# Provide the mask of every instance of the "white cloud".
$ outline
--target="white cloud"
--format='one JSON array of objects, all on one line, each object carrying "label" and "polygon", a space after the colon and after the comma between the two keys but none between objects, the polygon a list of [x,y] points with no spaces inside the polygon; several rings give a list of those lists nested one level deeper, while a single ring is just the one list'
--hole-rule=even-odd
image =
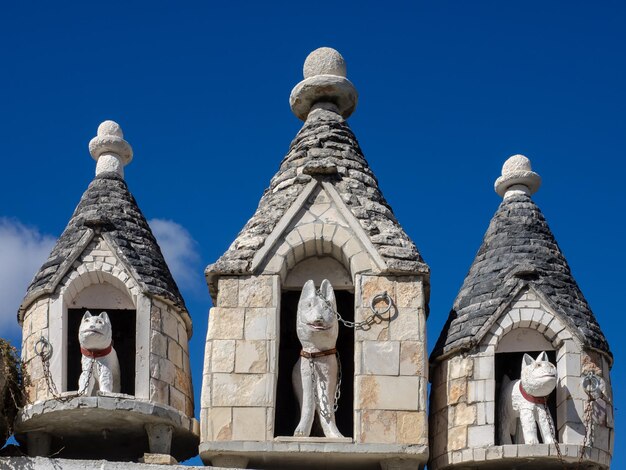
[{"label": "white cloud", "polygon": [[197,251],[197,243],[183,226],[173,221],[156,218],[148,221],[154,234],[163,253],[165,259],[174,278],[181,289],[195,289],[201,284],[202,276],[202,271],[199,265],[200,257]]},{"label": "white cloud", "polygon": [[30,282],[38,270],[47,258],[56,240],[54,237],[40,233],[36,228],[29,227],[16,220],[3,217],[0,217],[0,336],[7,337],[19,333],[19,327],[16,320],[17,311]]}]

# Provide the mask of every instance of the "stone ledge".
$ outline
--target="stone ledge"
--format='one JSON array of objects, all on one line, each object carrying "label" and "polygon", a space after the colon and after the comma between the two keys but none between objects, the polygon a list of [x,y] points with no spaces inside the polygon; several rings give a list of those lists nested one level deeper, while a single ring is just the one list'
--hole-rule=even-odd
[{"label": "stone ledge", "polygon": [[212,459],[226,456],[247,459],[249,468],[262,468],[266,469],[285,468],[311,469],[328,468],[339,470],[343,468],[359,468],[359,470],[379,470],[382,462],[393,459],[416,463],[414,468],[421,468],[428,461],[428,447],[424,445],[376,444],[334,442],[321,442],[316,437],[315,440],[283,442],[277,440],[269,442],[245,441],[204,442],[200,444],[200,455],[205,465],[210,465]]},{"label": "stone ledge", "polygon": [[65,402],[52,399],[37,402],[22,409],[18,415],[15,426],[15,436],[19,443],[26,444],[28,433],[36,432],[49,434],[56,441],[56,446],[63,451],[58,456],[79,458],[86,455],[98,458],[108,456],[107,450],[114,449],[120,459],[135,460],[142,456],[147,449],[147,438],[145,426],[149,424],[165,424],[173,427],[171,454],[179,461],[183,461],[196,455],[199,438],[199,424],[196,420],[185,415],[174,408],[151,401],[113,396],[97,396],[92,397],[77,397]]},{"label": "stone ledge", "polygon": [[[488,469],[502,468],[506,466],[522,470],[537,468],[538,461],[541,461],[541,468],[545,470],[560,470],[564,468],[559,458],[555,445],[539,444],[535,445],[506,445],[464,449],[447,453],[433,459],[429,466],[434,470],[448,469],[457,467],[465,469],[475,468]],[[610,468],[611,455],[597,448],[587,448],[582,462],[583,466],[591,464],[596,468],[605,469]],[[560,448],[566,468],[576,468],[582,446],[561,443]]]},{"label": "stone ledge", "polygon": [[84,460],[64,459],[37,457],[0,457],[0,470],[108,470],[178,470],[201,469],[209,469],[213,467],[197,466],[171,465],[166,465],[124,462],[116,462],[104,460]]}]

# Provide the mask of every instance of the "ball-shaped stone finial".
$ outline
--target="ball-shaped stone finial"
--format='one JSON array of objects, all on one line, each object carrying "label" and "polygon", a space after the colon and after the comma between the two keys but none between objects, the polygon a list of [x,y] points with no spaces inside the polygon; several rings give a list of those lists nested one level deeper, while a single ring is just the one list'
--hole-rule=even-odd
[{"label": "ball-shaped stone finial", "polygon": [[121,127],[114,121],[108,120],[103,122],[98,126],[97,135],[89,143],[89,150],[92,157],[97,161],[96,170],[96,175],[103,173],[116,173],[123,177],[123,167],[131,161],[133,156],[133,152],[131,146],[123,137],[123,133]]},{"label": "ball-shaped stone finial", "polygon": [[308,55],[304,63],[303,70],[304,79],[320,75],[333,75],[343,77],[347,76],[346,64],[344,59],[340,53],[332,48],[326,47],[322,47],[315,50]]},{"label": "ball-shaped stone finial", "polygon": [[532,169],[530,160],[525,156],[520,154],[516,154],[508,158],[503,165],[502,170],[502,175],[508,175],[520,170],[523,171],[531,171]]},{"label": "ball-shaped stone finial", "polygon": [[99,125],[97,131],[97,136],[115,136],[123,138],[123,132],[119,124],[114,121],[110,120],[106,120]]},{"label": "ball-shaped stone finial", "polygon": [[503,165],[501,175],[495,182],[495,190],[501,197],[506,197],[510,194],[523,193],[530,195],[535,193],[538,189],[541,183],[541,179],[539,175],[532,171],[531,162],[526,156],[520,154],[516,154],[507,159]]},{"label": "ball-shaped stone finial", "polygon": [[356,107],[358,99],[358,93],[355,87],[346,77],[346,64],[341,54],[334,49],[327,47],[321,47],[310,53],[306,58],[303,69],[304,79],[294,87],[290,95],[290,106],[295,115],[300,119],[305,120],[314,107],[322,107],[333,110],[346,119],[352,114]]}]

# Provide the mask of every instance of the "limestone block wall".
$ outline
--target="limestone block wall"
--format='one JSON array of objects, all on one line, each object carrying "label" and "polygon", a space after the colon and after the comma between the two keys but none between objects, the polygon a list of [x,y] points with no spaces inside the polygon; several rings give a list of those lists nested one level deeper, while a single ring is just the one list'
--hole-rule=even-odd
[{"label": "limestone block wall", "polygon": [[60,282],[55,292],[39,298],[25,312],[23,326],[22,358],[30,378],[27,394],[29,403],[54,398],[48,389],[44,374],[43,361],[35,353],[35,345],[42,336],[49,341],[53,349],[50,365],[51,376],[59,392],[75,390],[76,384],[67,384],[67,309],[84,307],[123,308],[136,310],[136,371],[135,396],[171,406],[188,416],[193,416],[193,394],[189,361],[188,344],[189,334],[181,312],[174,307],[156,298],[149,298],[142,293],[139,285],[103,238],[97,237],[91,241]]},{"label": "limestone block wall", "polygon": [[[564,449],[563,454],[568,455],[568,445],[572,445],[571,453],[577,456],[578,446],[583,444],[586,430],[583,421],[587,397],[583,389],[581,374],[592,369],[603,378],[606,395],[610,397],[609,364],[606,358],[600,354],[583,350],[579,341],[538,295],[530,289],[520,294],[504,314],[492,325],[489,332],[473,350],[444,359],[433,366],[430,406],[430,441],[431,461],[429,468],[438,469],[465,463],[511,457],[554,455],[555,451],[545,446],[527,446],[521,445],[497,446],[497,407],[495,365],[496,355],[505,345],[508,352],[513,347],[509,333],[518,335],[520,346],[530,351],[538,348],[556,350],[558,378],[556,391],[557,413],[556,420],[558,439]],[[612,407],[599,399],[594,406],[593,435],[590,460],[609,466],[613,445],[613,420]],[[540,334],[544,339],[530,341],[534,336],[524,334],[529,330]]]},{"label": "limestone block wall", "polygon": [[27,382],[26,392],[27,402],[32,403],[36,401],[48,398],[48,391],[44,375],[44,370],[42,362],[35,352],[35,346],[40,337],[48,338],[49,334],[48,312],[50,302],[49,298],[45,297],[34,302],[25,313],[22,326],[22,360],[29,377],[29,382]]},{"label": "limestone block wall", "polygon": [[373,313],[370,307],[372,299],[378,294],[387,292],[394,302],[390,320],[377,322],[369,330],[355,329],[355,441],[359,443],[414,444],[427,445],[428,433],[426,406],[427,386],[427,369],[425,316],[425,299],[423,282],[419,277],[407,276],[400,277],[367,275],[356,275],[355,321],[363,321]]},{"label": "limestone block wall", "polygon": [[277,353],[278,313],[280,306],[279,275],[261,275],[256,277],[223,277],[219,279],[216,307],[211,308],[205,352],[201,406],[201,441],[255,440],[259,441],[272,440],[274,436],[274,412],[277,372]]},{"label": "limestone block wall", "polygon": [[149,374],[149,400],[168,405],[191,417],[194,415],[194,404],[188,345],[189,337],[186,327],[179,313],[172,307],[157,299],[153,299],[150,311],[150,351]]}]

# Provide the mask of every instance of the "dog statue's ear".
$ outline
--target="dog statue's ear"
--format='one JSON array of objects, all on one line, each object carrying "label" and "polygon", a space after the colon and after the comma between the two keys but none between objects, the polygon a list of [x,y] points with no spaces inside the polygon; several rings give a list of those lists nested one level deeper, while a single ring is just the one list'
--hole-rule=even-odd
[{"label": "dog statue's ear", "polygon": [[336,300],[333,288],[330,282],[326,279],[324,279],[321,284],[320,288],[320,292],[324,299],[329,303],[330,303],[335,311],[337,310]]},{"label": "dog statue's ear", "polygon": [[102,312],[99,316],[101,319],[107,323],[110,323],[110,320],[108,315],[107,312]]},{"label": "dog statue's ear", "polygon": [[315,288],[314,282],[313,280],[309,280],[304,284],[300,299],[303,300],[303,299],[314,298],[316,293]]},{"label": "dog statue's ear", "polygon": [[544,351],[540,353],[537,358],[537,361],[542,362],[548,362],[549,360],[547,353]]},{"label": "dog statue's ear", "polygon": [[536,361],[529,355],[525,353],[523,357],[522,367],[526,367],[532,364],[532,363]]},{"label": "dog statue's ear", "polygon": [[91,318],[92,316],[92,314],[87,310],[83,316],[82,320],[84,320],[88,318]]}]

